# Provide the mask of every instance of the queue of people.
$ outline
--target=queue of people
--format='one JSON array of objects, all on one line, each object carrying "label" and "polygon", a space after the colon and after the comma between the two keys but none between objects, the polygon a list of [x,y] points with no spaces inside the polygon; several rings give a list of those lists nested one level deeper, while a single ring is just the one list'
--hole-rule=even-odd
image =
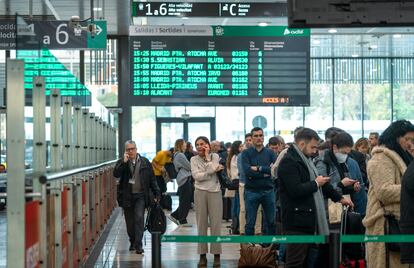
[{"label": "queue of people", "polygon": [[[158,202],[166,191],[165,182],[162,178],[163,166],[169,162],[173,163],[177,174],[175,179],[178,185],[179,207],[167,217],[179,226],[190,226],[187,219],[193,199],[198,236],[206,236],[209,228],[211,235],[222,235],[223,197],[231,199],[232,234],[245,235],[272,235],[276,234],[299,235],[328,234],[332,232],[341,232],[339,222],[331,218],[331,206],[348,207],[358,214],[369,236],[385,234],[386,215],[391,214],[401,221],[401,231],[414,234],[414,213],[409,213],[413,199],[414,171],[413,156],[414,126],[408,121],[400,120],[392,123],[381,135],[372,132],[368,138],[361,138],[354,143],[352,136],[344,130],[334,127],[326,129],[324,142],[315,131],[309,128],[299,127],[294,131],[294,142],[286,144],[281,136],[270,137],[266,146],[263,128],[256,127],[246,134],[244,142],[237,140],[227,145],[227,150],[217,141],[210,142],[207,137],[201,136],[196,139],[194,144],[196,151],[192,151],[192,144],[180,139],[176,140],[174,150],[158,152],[152,163],[137,153],[134,141],[125,142],[125,155],[118,162],[114,171],[115,177],[120,177],[118,196],[119,205],[123,208],[132,250],[142,254],[142,240],[144,208],[152,201]],[[279,260],[284,262],[285,267],[327,267],[329,249],[321,245],[303,244],[280,244],[279,249]],[[389,252],[384,243],[366,243],[364,254],[368,267],[404,267],[404,263],[413,263],[414,244],[406,244],[401,247],[401,252]],[[199,267],[207,267],[207,252],[214,255],[213,267],[220,267],[221,243],[208,244],[200,243],[197,250],[200,257]],[[235,190],[223,189],[218,176],[218,172],[224,172],[229,179],[239,181],[239,187]]]}]

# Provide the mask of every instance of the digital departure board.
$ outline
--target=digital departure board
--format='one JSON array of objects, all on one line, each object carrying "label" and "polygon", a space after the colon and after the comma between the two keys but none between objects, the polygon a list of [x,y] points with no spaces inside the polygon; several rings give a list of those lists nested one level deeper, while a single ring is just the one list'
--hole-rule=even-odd
[{"label": "digital departure board", "polygon": [[309,71],[310,55],[310,33],[308,29],[291,29],[284,27],[263,27],[247,26],[239,27],[235,26],[197,27],[182,26],[175,27],[139,26],[130,26],[131,86],[134,105],[251,105],[310,106],[310,75]]},{"label": "digital departure board", "polygon": [[33,88],[33,80],[34,76],[41,76],[45,77],[45,83],[46,95],[50,95],[50,89],[60,89],[61,96],[68,96],[72,97],[74,103],[77,103],[85,105],[90,105],[91,101],[90,96],[90,91],[54,56],[48,49],[41,50],[17,50],[17,59],[23,59],[25,63],[24,68],[24,84],[26,92],[26,104],[31,105],[31,91]]}]

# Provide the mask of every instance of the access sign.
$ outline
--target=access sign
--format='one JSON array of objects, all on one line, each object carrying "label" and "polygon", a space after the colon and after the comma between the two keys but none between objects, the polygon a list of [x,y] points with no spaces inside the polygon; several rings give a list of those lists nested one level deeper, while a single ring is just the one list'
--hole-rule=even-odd
[{"label": "access sign", "polygon": [[[83,50],[92,49],[106,49],[107,30],[106,21],[95,21],[96,31],[94,35],[87,31],[81,29],[69,27],[69,21],[26,21],[24,25],[16,26],[15,22],[7,21],[0,21],[0,38],[0,49],[18,49],[29,50],[45,48],[52,49],[79,49]],[[83,28],[87,26],[88,23],[82,23]],[[16,28],[17,30],[17,38],[16,35]]]}]

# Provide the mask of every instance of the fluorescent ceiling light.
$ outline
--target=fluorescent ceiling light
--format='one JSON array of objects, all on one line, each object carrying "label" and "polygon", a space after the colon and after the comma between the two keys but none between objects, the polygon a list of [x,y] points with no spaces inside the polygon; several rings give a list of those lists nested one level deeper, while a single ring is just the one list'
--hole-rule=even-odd
[{"label": "fluorescent ceiling light", "polygon": [[318,45],[322,42],[319,41],[321,40],[316,39],[312,40],[312,44],[317,45]]},{"label": "fluorescent ceiling light", "polygon": [[102,11],[102,8],[100,7],[94,7],[93,10],[96,11]]},{"label": "fluorescent ceiling light", "polygon": [[393,38],[400,38],[403,36],[400,34],[395,34],[394,33]]},{"label": "fluorescent ceiling light", "polygon": [[186,20],[190,19],[189,18],[184,16],[185,17],[183,17],[180,19]]},{"label": "fluorescent ceiling light", "polygon": [[332,33],[337,33],[337,30],[332,28],[333,29],[329,29],[328,32],[334,34]]},{"label": "fluorescent ceiling light", "polygon": [[268,23],[266,22],[261,22],[257,24],[259,25],[257,26],[259,26],[263,27],[268,26]]},{"label": "fluorescent ceiling light", "polygon": [[359,56],[358,54],[352,54],[351,57],[355,58]]}]

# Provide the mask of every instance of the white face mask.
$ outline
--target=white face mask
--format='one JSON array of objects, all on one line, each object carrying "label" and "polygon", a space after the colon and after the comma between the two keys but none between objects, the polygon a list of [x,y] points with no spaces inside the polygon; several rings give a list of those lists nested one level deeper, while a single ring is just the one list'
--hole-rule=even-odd
[{"label": "white face mask", "polygon": [[337,159],[338,163],[345,163],[347,159],[348,155],[343,153],[338,153],[340,152],[336,153],[335,154],[335,155]]}]

